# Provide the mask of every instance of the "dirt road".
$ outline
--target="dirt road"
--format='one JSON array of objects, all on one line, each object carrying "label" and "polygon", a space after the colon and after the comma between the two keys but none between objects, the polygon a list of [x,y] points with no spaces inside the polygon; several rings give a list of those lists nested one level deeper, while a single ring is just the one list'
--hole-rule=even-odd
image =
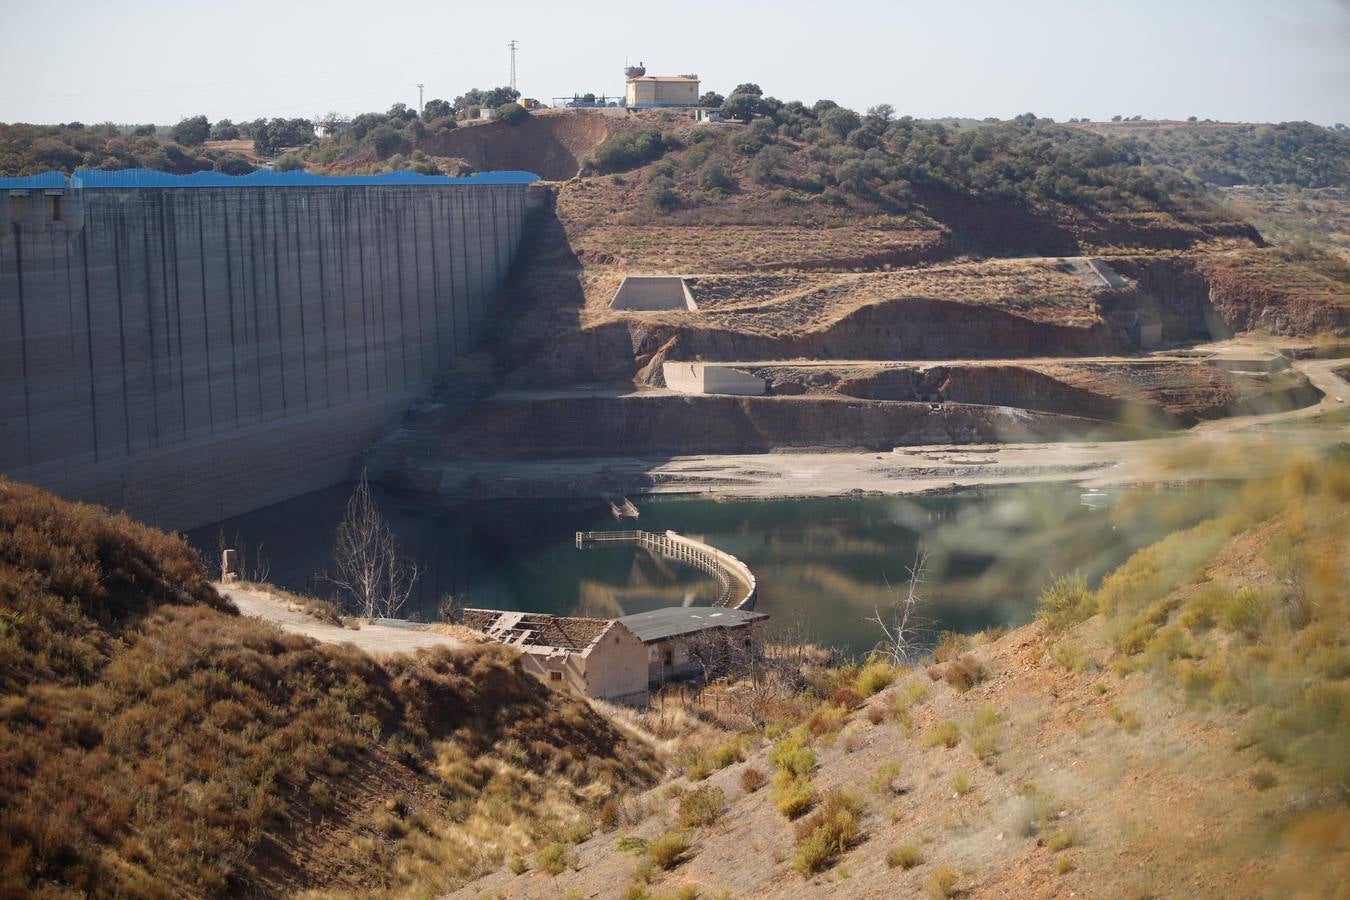
[{"label": "dirt road", "polygon": [[246,590],[218,583],[214,586],[219,593],[232,601],[242,614],[275,623],[287,632],[307,636],[326,643],[349,644],[374,656],[408,653],[438,647],[461,649],[468,645],[449,635],[425,631],[415,628],[362,623],[358,631],[321,622],[273,595],[255,590]]}]

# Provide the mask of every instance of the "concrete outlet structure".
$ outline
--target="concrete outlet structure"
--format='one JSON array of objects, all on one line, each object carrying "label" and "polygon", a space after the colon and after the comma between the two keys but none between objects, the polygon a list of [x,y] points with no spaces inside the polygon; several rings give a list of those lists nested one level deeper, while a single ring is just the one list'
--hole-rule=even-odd
[{"label": "concrete outlet structure", "polygon": [[663,375],[667,388],[684,393],[701,394],[715,394],[745,396],[760,396],[766,394],[766,380],[732,364],[692,362],[674,362],[668,361],[663,363]]},{"label": "concrete outlet structure", "polygon": [[60,174],[0,182],[0,473],[71,498],[101,503],[162,527],[186,530],[349,479],[357,454],[433,383],[438,373],[474,345],[513,258],[524,226],[529,173],[488,173],[468,179],[429,178],[407,174],[329,179],[297,173],[263,173],[237,178],[208,173],[181,177],[137,170],[77,173],[68,185]]},{"label": "concrete outlet structure", "polygon": [[678,310],[697,311],[697,306],[684,278],[679,276],[626,276],[610,302],[610,308],[616,310],[647,311]]}]

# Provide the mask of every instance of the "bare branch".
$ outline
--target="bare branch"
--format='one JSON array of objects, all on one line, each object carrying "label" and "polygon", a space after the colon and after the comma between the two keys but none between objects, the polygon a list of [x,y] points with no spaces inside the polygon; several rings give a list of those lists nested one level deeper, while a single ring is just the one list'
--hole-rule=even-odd
[{"label": "bare branch", "polygon": [[917,640],[919,624],[918,610],[925,602],[921,592],[925,579],[928,564],[929,550],[921,544],[916,549],[913,564],[907,567],[909,578],[907,589],[903,596],[892,589],[893,602],[884,612],[880,609],[874,609],[874,615],[864,620],[877,624],[883,636],[875,650],[893,665],[910,665],[918,660],[921,650]]},{"label": "bare branch", "polygon": [[363,470],[337,530],[334,554],[335,574],[325,578],[351,600],[362,618],[396,617],[411,595],[421,571],[413,562],[401,556],[393,534],[379,512],[371,493],[366,474]]}]

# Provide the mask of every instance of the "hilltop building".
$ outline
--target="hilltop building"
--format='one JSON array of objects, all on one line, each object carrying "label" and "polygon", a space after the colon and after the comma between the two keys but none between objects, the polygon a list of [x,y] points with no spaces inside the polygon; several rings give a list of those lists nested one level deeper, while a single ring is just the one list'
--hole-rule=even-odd
[{"label": "hilltop building", "polygon": [[692,107],[698,105],[700,80],[697,75],[691,74],[672,76],[647,75],[645,67],[639,63],[639,66],[625,68],[625,74],[627,81],[625,105],[630,108],[675,107]]}]

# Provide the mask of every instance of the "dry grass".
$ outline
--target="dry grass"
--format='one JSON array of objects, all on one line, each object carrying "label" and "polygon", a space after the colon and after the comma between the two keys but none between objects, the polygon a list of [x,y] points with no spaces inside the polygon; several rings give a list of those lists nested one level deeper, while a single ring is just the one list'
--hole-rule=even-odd
[{"label": "dry grass", "polygon": [[923,863],[923,853],[917,845],[910,843],[894,847],[887,854],[887,865],[891,868],[899,868],[907,871]]},{"label": "dry grass", "polygon": [[78,892],[147,896],[248,893],[265,871],[273,890],[361,884],[370,887],[429,885],[439,890],[499,865],[535,840],[561,834],[610,796],[653,779],[656,762],[583,704],[554,694],[523,673],[510,651],[437,652],[378,663],[349,648],[329,647],[238,617],[209,587],[195,555],[182,541],[89,506],[64,503],[39,491],[0,480],[0,756],[0,867],[7,885],[22,893],[50,883]]},{"label": "dry grass", "polygon": [[677,822],[680,828],[702,827],[713,824],[721,815],[726,805],[724,792],[719,788],[708,786],[702,786],[685,793],[678,800]]},{"label": "dry grass", "polygon": [[646,848],[647,853],[653,862],[662,869],[670,869],[682,862],[688,851],[688,843],[684,834],[680,832],[668,832],[649,842]]},{"label": "dry grass", "polygon": [[753,793],[763,787],[767,781],[767,777],[761,769],[751,766],[749,766],[742,771],[739,782],[743,791],[748,794]]},{"label": "dry grass", "polygon": [[818,810],[796,824],[796,849],[793,868],[804,875],[811,875],[826,867],[839,855],[846,851],[859,837],[858,819],[862,811],[863,801],[857,796],[837,791],[831,791],[825,795]]}]

